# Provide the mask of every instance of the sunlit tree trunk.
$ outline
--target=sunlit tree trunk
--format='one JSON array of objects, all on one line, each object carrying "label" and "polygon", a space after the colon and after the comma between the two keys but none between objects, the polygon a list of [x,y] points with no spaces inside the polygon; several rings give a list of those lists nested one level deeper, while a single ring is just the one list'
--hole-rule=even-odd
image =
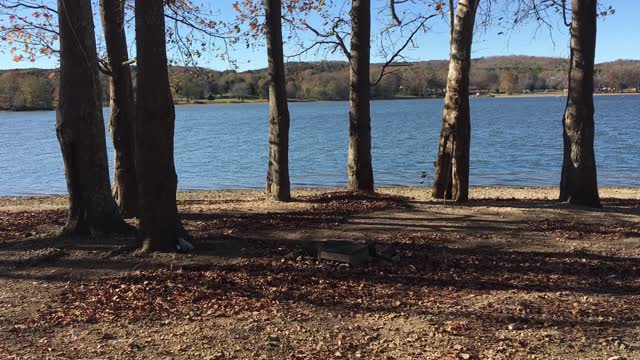
[{"label": "sunlit tree trunk", "polygon": [[90,0],[58,0],[60,44],[60,89],[57,113],[56,131],[63,157],[70,202],[69,217],[63,231],[63,235],[91,234],[126,231],[130,228],[123,220],[111,193],[108,168],[105,133],[100,96],[100,86],[98,72],[98,63],[91,5]]},{"label": "sunlit tree trunk", "polygon": [[291,197],[290,192],[290,185],[288,164],[289,134],[290,119],[287,101],[285,72],[282,37],[281,16],[281,0],[265,0],[265,18],[267,37],[267,49],[269,66],[269,159],[267,181],[267,196],[272,199],[280,201],[289,201]]},{"label": "sunlit tree trunk", "polygon": [[349,108],[349,138],[348,161],[348,187],[350,191],[365,192],[374,192],[374,184],[371,151],[370,87],[370,55],[371,9],[370,0],[352,0],[352,7],[350,13],[352,27],[350,49],[350,85]]},{"label": "sunlit tree trunk", "polygon": [[137,217],[138,201],[138,193],[135,169],[134,137],[135,109],[132,79],[131,72],[128,64],[124,65],[129,59],[124,24],[124,0],[100,0],[100,9],[110,73],[110,118],[109,125],[114,147],[114,174],[113,195],[121,210],[124,217]]},{"label": "sunlit tree trunk", "polygon": [[433,197],[451,199],[461,202],[468,200],[469,192],[470,122],[469,93],[469,86],[471,55],[475,18],[479,0],[460,0],[457,8],[450,46],[450,60],[443,116],[443,121],[440,138],[434,178]]},{"label": "sunlit tree trunk", "polygon": [[560,193],[560,200],[576,204],[598,207],[600,203],[597,182],[597,177],[594,147],[594,104],[593,97],[594,81],[593,77],[596,43],[597,0],[572,0],[571,48],[568,97],[563,121],[564,156],[561,176]]},{"label": "sunlit tree trunk", "polygon": [[137,114],[135,135],[136,145],[136,168],[139,187],[139,228],[143,241],[142,251],[160,250],[165,251],[175,250],[182,229],[178,216],[176,200],[177,178],[174,162],[174,134],[175,112],[169,84],[165,39],[164,4],[163,0],[135,0],[137,59]]}]

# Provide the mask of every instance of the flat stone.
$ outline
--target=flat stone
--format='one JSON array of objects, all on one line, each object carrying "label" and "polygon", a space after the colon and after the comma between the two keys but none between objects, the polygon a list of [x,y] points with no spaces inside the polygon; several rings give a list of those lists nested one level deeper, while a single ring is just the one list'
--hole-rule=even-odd
[{"label": "flat stone", "polygon": [[285,256],[286,259],[297,259],[305,255],[305,254],[304,250],[300,249],[298,249],[290,253]]},{"label": "flat stone", "polygon": [[627,345],[629,349],[629,350],[633,350],[635,351],[640,350],[640,343],[628,343]]},{"label": "flat stone", "polygon": [[394,248],[390,246],[388,246],[377,252],[377,256],[387,261],[394,262],[394,263],[399,261],[400,257],[398,251]]},{"label": "flat stone", "polygon": [[190,252],[194,250],[195,248],[193,245],[186,240],[182,238],[178,238],[178,242],[176,246],[176,250],[179,252]]},{"label": "flat stone", "polygon": [[345,263],[354,266],[365,263],[371,260],[372,255],[375,251],[374,247],[366,241],[333,240],[332,240],[319,243],[318,246],[318,259]]},{"label": "flat stone", "polygon": [[511,331],[518,330],[522,330],[523,328],[523,326],[516,323],[513,323],[508,325],[508,330],[513,330]]}]

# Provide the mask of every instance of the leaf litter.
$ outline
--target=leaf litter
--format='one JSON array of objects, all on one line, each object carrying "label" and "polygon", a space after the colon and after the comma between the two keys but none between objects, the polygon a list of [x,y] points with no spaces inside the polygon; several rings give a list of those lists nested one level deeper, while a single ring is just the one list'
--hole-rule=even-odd
[{"label": "leaf litter", "polygon": [[[388,231],[371,237],[377,248],[393,247],[400,257],[397,262],[378,260],[364,266],[350,267],[336,263],[319,261],[295,244],[257,245],[260,255],[227,262],[194,265],[177,263],[167,268],[130,271],[117,276],[75,280],[59,284],[55,296],[23,325],[12,328],[13,333],[41,333],[48,350],[56,351],[47,334],[79,330],[88,326],[112,330],[99,340],[115,345],[122,335],[121,328],[152,329],[189,327],[193,330],[221,322],[225,324],[210,350],[202,341],[185,342],[175,351],[191,358],[200,358],[197,354],[209,354],[209,358],[384,358],[507,359],[545,356],[550,348],[565,356],[581,353],[588,359],[594,354],[637,354],[633,339],[640,324],[640,263],[638,258],[576,250],[536,251],[456,246],[475,235],[456,233]],[[370,200],[333,195],[312,200],[310,208],[283,212],[248,214],[221,214],[198,232],[251,232],[259,229],[332,227],[354,214],[405,208],[404,202],[396,199]],[[637,238],[635,224],[599,223],[588,224],[572,220],[544,220],[526,221],[523,232],[567,239],[600,238],[607,240]],[[143,330],[139,341],[135,335],[128,340],[121,354],[138,355],[153,335]],[[186,217],[191,226],[196,220]],[[86,348],[77,354],[88,354]]]}]

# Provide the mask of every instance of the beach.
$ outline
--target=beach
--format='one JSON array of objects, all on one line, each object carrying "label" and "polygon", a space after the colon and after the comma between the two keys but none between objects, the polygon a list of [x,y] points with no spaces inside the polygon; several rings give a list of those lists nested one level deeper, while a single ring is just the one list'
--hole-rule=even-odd
[{"label": "beach", "polygon": [[[136,255],[136,236],[77,238],[57,239],[52,233],[65,222],[65,196],[0,198],[0,330],[4,334],[0,354],[42,358],[174,358],[210,359],[347,358],[377,358],[382,354],[398,359],[506,359],[521,358],[560,359],[577,356],[582,359],[640,356],[640,349],[635,341],[640,335],[638,272],[640,268],[640,188],[602,188],[603,209],[578,208],[556,202],[557,188],[472,188],[469,204],[453,204],[430,197],[428,188],[393,187],[378,189],[379,196],[353,196],[334,189],[295,190],[293,203],[267,203],[261,190],[179,192],[178,201],[181,218],[196,248],[192,253]],[[315,246],[327,240],[355,240],[373,243],[379,254],[366,264],[354,266],[316,259]]]}]

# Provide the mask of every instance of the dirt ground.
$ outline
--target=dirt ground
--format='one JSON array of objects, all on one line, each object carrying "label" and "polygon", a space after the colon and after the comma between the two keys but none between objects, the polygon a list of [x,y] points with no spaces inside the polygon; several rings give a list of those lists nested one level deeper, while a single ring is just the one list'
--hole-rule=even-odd
[{"label": "dirt ground", "polygon": [[[134,255],[137,244],[134,234],[112,237],[61,239],[50,235],[65,222],[65,197],[0,198],[0,358],[201,359],[640,359],[640,189],[602,189],[603,209],[576,208],[556,202],[557,189],[473,188],[472,201],[462,206],[432,199],[425,188],[384,188],[377,197],[352,196],[332,190],[295,191],[296,202],[282,204],[265,202],[260,191],[220,191],[179,193],[179,210],[196,248],[194,253]],[[371,240],[380,254],[395,254],[394,258],[381,256],[364,265],[355,266],[316,260],[315,251],[322,240]]]}]

